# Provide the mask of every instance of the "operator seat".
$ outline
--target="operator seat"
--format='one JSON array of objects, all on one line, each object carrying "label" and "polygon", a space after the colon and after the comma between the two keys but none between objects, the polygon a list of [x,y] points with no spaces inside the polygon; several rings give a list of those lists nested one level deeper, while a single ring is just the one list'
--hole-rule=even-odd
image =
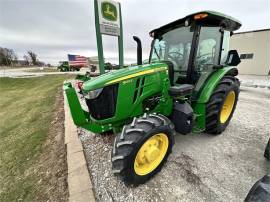
[{"label": "operator seat", "polygon": [[169,89],[169,95],[173,97],[174,98],[181,97],[189,95],[191,95],[194,88],[194,86],[190,84],[182,84],[175,86],[171,86]]}]

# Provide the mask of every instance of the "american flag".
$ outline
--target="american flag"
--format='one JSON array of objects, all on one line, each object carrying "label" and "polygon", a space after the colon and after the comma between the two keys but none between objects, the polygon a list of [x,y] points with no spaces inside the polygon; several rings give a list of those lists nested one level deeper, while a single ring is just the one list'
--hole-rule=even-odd
[{"label": "american flag", "polygon": [[87,66],[87,58],[83,56],[78,55],[74,55],[68,54],[68,59],[70,67],[71,66]]}]

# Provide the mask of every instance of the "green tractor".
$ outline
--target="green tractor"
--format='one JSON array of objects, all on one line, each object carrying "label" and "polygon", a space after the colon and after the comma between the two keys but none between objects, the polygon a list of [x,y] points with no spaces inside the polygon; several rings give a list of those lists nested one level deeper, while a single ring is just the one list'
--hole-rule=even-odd
[{"label": "green tractor", "polygon": [[57,69],[62,72],[70,71],[70,67],[68,61],[60,61],[58,66]]},{"label": "green tractor", "polygon": [[80,68],[82,67],[78,66],[70,66],[68,61],[62,61],[60,62],[59,63],[59,67],[58,65],[57,69],[62,72],[73,71],[80,71]]},{"label": "green tractor", "polygon": [[83,83],[82,90],[88,110],[84,110],[81,106],[74,88],[71,83],[65,83],[64,87],[72,116],[75,124],[94,133],[103,133],[112,131],[117,134],[111,155],[112,172],[129,184],[140,184],[145,182],[160,171],[172,150],[175,132],[182,134],[194,132],[198,133],[203,132],[215,135],[222,133],[228,125],[232,117],[237,104],[240,83],[236,77],[238,73],[236,66],[241,62],[236,50],[229,50],[229,43],[230,37],[234,31],[240,28],[241,23],[232,17],[211,11],[206,11],[190,15],[151,31],[150,35],[153,39],[148,64],[142,64],[142,55],[140,39],[133,37],[138,44],[137,48],[138,65],[121,69],[101,75]]}]

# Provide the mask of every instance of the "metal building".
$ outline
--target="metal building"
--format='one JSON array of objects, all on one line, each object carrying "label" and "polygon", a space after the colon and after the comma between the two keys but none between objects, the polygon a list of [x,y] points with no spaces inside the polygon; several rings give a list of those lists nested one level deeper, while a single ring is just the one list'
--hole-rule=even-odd
[{"label": "metal building", "polygon": [[236,49],[238,52],[242,62],[238,66],[239,74],[258,75],[270,75],[270,29],[264,29],[262,30],[258,30],[243,32],[235,33],[231,38],[230,45],[230,49]]}]

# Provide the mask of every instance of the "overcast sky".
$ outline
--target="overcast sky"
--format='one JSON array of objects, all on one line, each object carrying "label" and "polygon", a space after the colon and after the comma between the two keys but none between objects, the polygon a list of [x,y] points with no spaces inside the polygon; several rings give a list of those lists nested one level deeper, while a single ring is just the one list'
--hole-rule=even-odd
[{"label": "overcast sky", "polygon": [[[61,60],[67,60],[67,53],[80,54],[86,56],[97,56],[94,17],[93,0],[0,0],[0,47],[13,48],[21,59],[27,50],[32,50],[38,54],[40,60],[54,64]],[[120,0],[122,9],[122,13],[124,34],[125,63],[136,61],[136,45],[131,36],[136,35],[142,39],[143,49],[143,60],[148,57],[150,42],[149,31],[162,25],[195,12],[203,10],[215,10],[232,16],[238,19],[242,22],[242,26],[239,31],[246,31],[250,30],[270,28],[270,0],[169,0]],[[110,37],[106,36],[104,40],[105,58],[114,63],[117,56],[116,51],[117,41],[115,37]]]}]

